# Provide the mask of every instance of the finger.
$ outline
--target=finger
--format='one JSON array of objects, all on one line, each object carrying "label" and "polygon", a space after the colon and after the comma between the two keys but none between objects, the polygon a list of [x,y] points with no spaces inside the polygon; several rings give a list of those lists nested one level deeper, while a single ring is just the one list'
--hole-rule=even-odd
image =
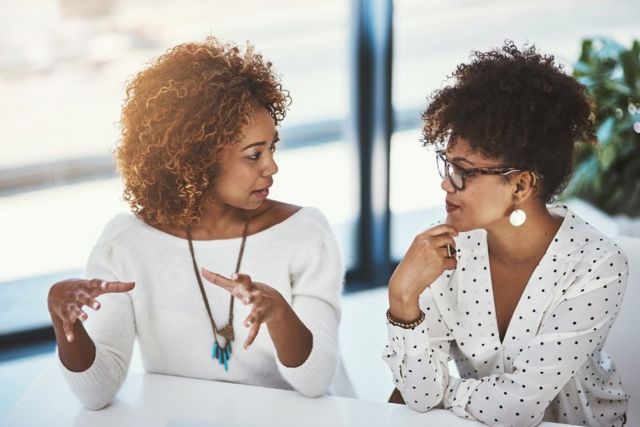
[{"label": "finger", "polygon": [[74,340],[73,327],[74,322],[69,321],[67,318],[63,318],[63,330],[65,335],[68,342],[72,342]]},{"label": "finger", "polygon": [[82,309],[75,304],[73,304],[70,308],[69,310],[71,314],[76,318],[74,319],[79,319],[83,321],[87,320],[88,316]]},{"label": "finger", "polygon": [[446,249],[447,254],[447,258],[456,258],[456,248],[450,245],[446,245],[445,249]]},{"label": "finger", "polygon": [[457,266],[457,259],[453,257],[451,258],[445,258],[443,261],[443,266],[445,270],[454,270]]},{"label": "finger", "polygon": [[264,300],[264,295],[262,291],[258,289],[254,288],[255,289],[250,292],[248,299],[248,303],[251,304],[258,304],[262,301]]},{"label": "finger", "polygon": [[441,235],[437,236],[431,237],[431,240],[436,247],[444,247],[448,245],[452,247],[452,249],[455,249],[456,245],[455,241],[451,235]]},{"label": "finger", "polygon": [[250,294],[255,288],[250,276],[244,274],[238,273],[234,273],[231,277],[235,284],[236,284],[236,288],[240,288],[239,290],[242,294],[243,298],[249,301],[251,300]]},{"label": "finger", "polygon": [[82,291],[78,292],[76,300],[79,305],[84,306],[88,306],[92,308],[93,310],[97,310],[101,307],[100,306],[99,302],[93,298],[87,292]]},{"label": "finger", "polygon": [[245,286],[241,285],[238,284],[232,288],[231,293],[234,297],[238,298],[242,303],[246,305],[252,303],[252,301],[251,290],[247,289]]},{"label": "finger", "polygon": [[261,324],[260,322],[254,322],[256,323],[252,323],[252,325],[249,330],[249,332],[247,338],[244,343],[243,346],[245,350],[253,343],[258,334]]},{"label": "finger", "polygon": [[206,268],[201,268],[201,273],[205,279],[215,285],[227,290],[227,291],[231,291],[235,285],[233,281],[217,273],[212,272],[205,269]]},{"label": "finger", "polygon": [[245,274],[239,273],[234,273],[231,277],[233,281],[237,284],[247,288],[251,288],[253,285],[252,281],[250,276]]},{"label": "finger", "polygon": [[98,289],[98,295],[102,294],[111,293],[119,293],[128,292],[132,290],[135,286],[135,282],[122,282],[116,281],[110,282],[106,281],[102,281]]},{"label": "finger", "polygon": [[258,313],[255,309],[251,311],[251,312],[245,319],[243,323],[244,326],[248,328],[249,327],[253,324],[259,321],[259,317]]},{"label": "finger", "polygon": [[435,236],[439,235],[444,234],[455,236],[458,236],[458,231],[453,227],[447,224],[440,224],[436,226],[425,231],[424,234],[428,235],[429,236]]},{"label": "finger", "polygon": [[439,249],[441,254],[445,258],[456,258],[456,250],[455,248],[450,246],[451,245],[445,245],[445,246]]}]

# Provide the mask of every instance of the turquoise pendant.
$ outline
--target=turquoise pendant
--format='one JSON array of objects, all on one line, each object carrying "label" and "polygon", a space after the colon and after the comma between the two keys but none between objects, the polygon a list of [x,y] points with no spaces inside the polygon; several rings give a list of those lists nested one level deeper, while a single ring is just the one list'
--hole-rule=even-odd
[{"label": "turquoise pendant", "polygon": [[228,372],[228,362],[230,358],[232,352],[231,348],[231,344],[229,341],[224,347],[220,347],[217,341],[215,341],[213,346],[212,353],[212,358],[217,360],[219,364],[224,365],[225,372]]}]

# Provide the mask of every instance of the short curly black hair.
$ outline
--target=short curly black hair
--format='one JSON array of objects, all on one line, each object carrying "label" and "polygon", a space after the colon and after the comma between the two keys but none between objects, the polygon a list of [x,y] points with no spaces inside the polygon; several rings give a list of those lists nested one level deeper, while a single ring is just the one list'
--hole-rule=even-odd
[{"label": "short curly black hair", "polygon": [[537,186],[538,198],[550,203],[565,187],[573,172],[574,149],[577,142],[596,143],[593,105],[586,88],[572,77],[564,73],[561,65],[554,64],[554,56],[540,54],[533,45],[518,49],[512,41],[507,40],[501,48],[483,52],[473,51],[470,63],[459,64],[450,78],[456,79],[453,84],[434,92],[426,109],[421,115],[424,122],[422,142],[426,145],[433,144],[440,148],[460,137],[468,139],[472,149],[490,158],[501,159],[505,166],[515,167],[536,172],[542,178]]}]

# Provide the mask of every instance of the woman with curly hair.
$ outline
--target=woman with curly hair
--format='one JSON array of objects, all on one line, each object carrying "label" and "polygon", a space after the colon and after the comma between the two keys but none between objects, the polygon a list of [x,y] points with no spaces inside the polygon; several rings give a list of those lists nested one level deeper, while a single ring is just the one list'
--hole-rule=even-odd
[{"label": "woman with curly hair", "polygon": [[[501,49],[475,53],[470,63],[459,65],[453,75],[454,83],[434,93],[423,116],[425,145],[435,145],[447,213],[446,222],[424,231],[415,238],[389,282],[388,343],[383,355],[393,374],[396,389],[390,399],[422,412],[440,406],[462,417],[493,425],[533,426],[543,420],[590,426],[623,426],[628,397],[612,362],[602,347],[619,310],[628,274],[627,259],[616,245],[565,206],[547,206],[564,187],[571,174],[575,142],[595,142],[592,105],[585,88],[561,70],[552,57],[540,54],[532,46],[521,51],[509,41]],[[455,360],[461,377],[449,375],[448,360]]]},{"label": "woman with curly hair", "polygon": [[[58,282],[49,289],[48,304],[56,336],[61,367],[74,393],[87,407],[97,409],[110,403],[126,377],[136,336],[147,372],[297,390],[308,397],[325,394],[335,369],[342,268],[338,249],[326,218],[316,209],[298,207],[267,198],[277,170],[274,154],[278,140],[277,125],[283,120],[290,101],[268,62],[249,45],[244,49],[209,38],[206,42],[178,45],[159,57],[128,84],[121,122],[123,135],[115,153],[125,186],[124,195],[134,213],[118,215],[106,226],[87,263],[86,276],[92,280],[74,279]],[[82,308],[87,306],[97,311],[90,316]]]}]

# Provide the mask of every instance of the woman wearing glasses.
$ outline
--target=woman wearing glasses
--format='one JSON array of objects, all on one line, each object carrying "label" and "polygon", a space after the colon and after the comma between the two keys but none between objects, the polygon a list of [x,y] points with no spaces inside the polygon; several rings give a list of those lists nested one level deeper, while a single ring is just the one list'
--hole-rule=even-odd
[{"label": "woman wearing glasses", "polygon": [[[575,142],[595,142],[592,107],[584,87],[561,71],[551,56],[540,55],[533,47],[520,51],[510,42],[498,50],[475,53],[470,63],[457,66],[454,84],[435,92],[424,114],[424,144],[435,145],[447,212],[446,222],[417,235],[389,282],[388,344],[383,355],[392,371],[396,389],[391,398],[421,412],[441,406],[462,417],[494,425],[534,425],[543,420],[593,426],[620,426],[624,423],[628,397],[610,358],[603,351],[604,342],[618,312],[628,276],[627,260],[615,244],[565,207],[547,205],[564,187],[571,174]],[[461,376],[449,375],[447,364],[453,358]]]}]

